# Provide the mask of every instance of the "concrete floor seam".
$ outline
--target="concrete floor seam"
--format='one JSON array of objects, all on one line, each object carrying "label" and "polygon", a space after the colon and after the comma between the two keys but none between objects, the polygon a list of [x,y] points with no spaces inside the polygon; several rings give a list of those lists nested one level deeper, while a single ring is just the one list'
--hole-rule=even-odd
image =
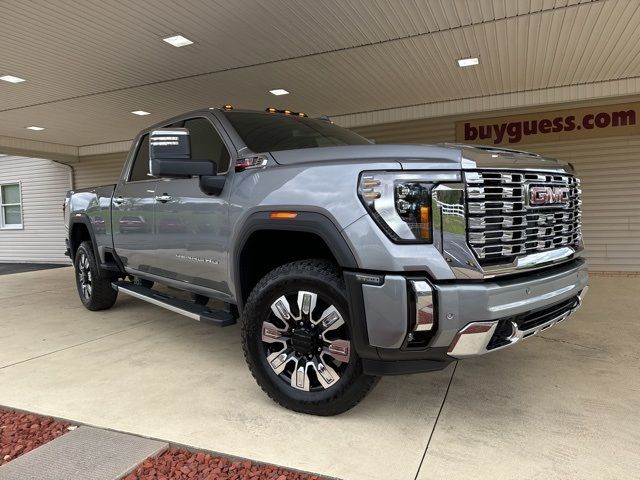
[{"label": "concrete floor seam", "polygon": [[23,360],[6,365],[0,366],[0,370],[25,363],[30,361],[42,358],[46,356],[51,355],[77,347],[101,340],[108,337],[115,335],[146,325],[155,321],[154,319],[149,321],[137,324],[134,326],[108,334],[89,340],[56,350],[39,355]]},{"label": "concrete floor seam", "polygon": [[442,402],[439,409],[431,431],[421,459],[414,477],[414,480],[417,480],[421,470],[423,464],[431,441],[438,424],[439,419],[445,404],[450,388],[452,384],[453,380],[459,361],[456,361],[453,370],[443,397]]},{"label": "concrete floor seam", "polygon": [[587,349],[593,350],[601,352],[606,353],[606,351],[602,349],[595,347],[587,346],[573,342],[561,339],[556,339],[539,335],[537,335],[537,338],[550,341],[562,343]]}]

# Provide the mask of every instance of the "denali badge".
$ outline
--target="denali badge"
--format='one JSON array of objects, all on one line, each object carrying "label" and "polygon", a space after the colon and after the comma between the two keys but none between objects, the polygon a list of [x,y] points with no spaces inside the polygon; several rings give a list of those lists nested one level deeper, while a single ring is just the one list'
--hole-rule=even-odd
[{"label": "denali badge", "polygon": [[530,206],[535,207],[552,206],[568,202],[569,198],[569,187],[535,186],[528,186],[525,195],[526,203]]},{"label": "denali badge", "polygon": [[179,259],[189,261],[202,263],[219,264],[219,262],[220,261],[209,258],[194,256],[177,253],[175,257]]}]

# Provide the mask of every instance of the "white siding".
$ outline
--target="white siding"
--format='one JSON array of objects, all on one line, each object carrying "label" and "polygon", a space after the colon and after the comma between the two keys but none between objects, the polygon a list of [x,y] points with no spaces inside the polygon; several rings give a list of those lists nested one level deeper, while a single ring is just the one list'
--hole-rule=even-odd
[{"label": "white siding", "polygon": [[[573,163],[582,182],[583,198],[583,228],[587,256],[592,271],[607,272],[640,272],[640,190],[640,136],[629,136],[612,138],[557,142],[516,147]],[[379,143],[438,143],[455,141],[454,122],[461,117],[446,117],[375,125],[353,129]]]},{"label": "white siding", "polygon": [[74,188],[79,189],[94,186],[109,184],[113,184],[117,182],[127,155],[126,152],[112,154],[81,157],[79,162],[73,166],[74,178]]},{"label": "white siding", "polygon": [[65,247],[65,231],[62,207],[66,193],[71,187],[70,167],[50,160],[15,156],[0,156],[0,183],[17,181],[21,183],[23,229],[17,230],[0,229],[0,262],[25,262],[68,263],[69,259],[64,255]]}]

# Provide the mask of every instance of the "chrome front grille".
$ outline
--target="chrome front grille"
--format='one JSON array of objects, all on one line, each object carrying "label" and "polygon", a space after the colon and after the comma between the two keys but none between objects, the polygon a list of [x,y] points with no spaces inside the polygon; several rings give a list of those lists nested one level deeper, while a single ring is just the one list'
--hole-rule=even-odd
[{"label": "chrome front grille", "polygon": [[[513,261],[514,257],[570,246],[578,247],[581,242],[581,199],[580,180],[570,174],[522,171],[476,170],[465,172],[465,184],[467,200],[467,232],[468,242],[481,264],[505,263]],[[530,203],[531,189],[545,190],[550,187],[549,191],[561,197],[546,205],[535,205]]]}]

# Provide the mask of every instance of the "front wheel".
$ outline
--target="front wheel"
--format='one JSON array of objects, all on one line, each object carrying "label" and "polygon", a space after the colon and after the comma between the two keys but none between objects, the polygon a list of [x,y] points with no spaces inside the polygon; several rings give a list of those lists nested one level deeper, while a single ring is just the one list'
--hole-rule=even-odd
[{"label": "front wheel", "polygon": [[81,243],[76,252],[74,265],[76,276],[76,284],[81,301],[86,308],[93,311],[108,309],[115,303],[117,296],[117,292],[111,286],[112,277],[101,270],[95,258],[91,242],[86,241]]},{"label": "front wheel", "polygon": [[341,413],[355,406],[375,385],[377,378],[363,373],[361,360],[352,348],[350,324],[345,288],[341,274],[333,264],[320,260],[304,260],[283,265],[270,272],[259,282],[249,296],[242,318],[243,347],[248,365],[258,384],[274,401],[291,410],[318,415],[333,415]]}]

